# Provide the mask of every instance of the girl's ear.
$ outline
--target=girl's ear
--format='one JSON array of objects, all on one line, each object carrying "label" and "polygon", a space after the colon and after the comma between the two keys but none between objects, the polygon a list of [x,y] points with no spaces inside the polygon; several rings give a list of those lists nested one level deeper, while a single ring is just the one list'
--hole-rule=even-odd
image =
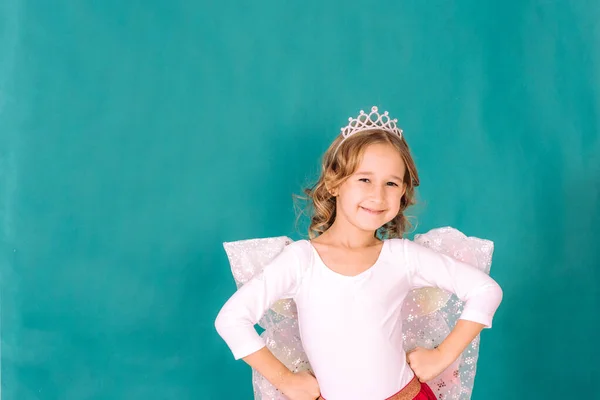
[{"label": "girl's ear", "polygon": [[328,186],[326,186],[326,190],[334,197],[338,196],[337,195],[337,189],[333,189]]}]

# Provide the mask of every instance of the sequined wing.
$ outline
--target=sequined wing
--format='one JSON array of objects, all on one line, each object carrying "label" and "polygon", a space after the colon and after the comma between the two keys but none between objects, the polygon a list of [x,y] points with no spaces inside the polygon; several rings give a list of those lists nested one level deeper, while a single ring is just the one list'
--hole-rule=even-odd
[{"label": "sequined wing", "polygon": [[[298,325],[296,306],[292,299],[281,299],[272,305],[257,323],[265,331],[260,334],[270,351],[285,365],[292,371],[311,370],[301,343]],[[251,239],[224,243],[223,245],[230,263],[233,276],[237,287],[239,288],[256,276],[261,274],[265,266],[269,264],[285,247],[293,242],[290,238],[282,236],[280,237]],[[255,400],[285,400],[288,399],[267,380],[252,368],[252,377]]]},{"label": "sequined wing", "polygon": [[[450,332],[460,317],[464,304],[453,294],[437,288],[422,288],[409,293],[402,309],[403,327],[405,350],[410,350],[417,346],[431,348],[438,346]],[[415,242],[436,251],[450,256],[467,263],[489,274],[494,246],[492,241],[467,236],[452,227],[445,227],[431,230],[425,234],[415,235]],[[439,399],[448,400],[470,400],[472,392],[477,363],[480,337],[478,335],[458,359],[439,376],[428,383]]]}]

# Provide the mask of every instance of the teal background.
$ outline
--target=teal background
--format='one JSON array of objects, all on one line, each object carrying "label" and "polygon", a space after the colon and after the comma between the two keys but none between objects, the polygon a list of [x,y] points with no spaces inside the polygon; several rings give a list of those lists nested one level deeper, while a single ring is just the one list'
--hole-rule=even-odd
[{"label": "teal background", "polygon": [[397,116],[414,153],[422,181],[418,205],[411,213],[419,222],[416,233],[447,224],[496,243],[492,275],[504,288],[504,299],[491,329],[484,332],[473,399],[561,399],[597,389],[598,363],[600,232],[600,4],[596,1],[509,0],[489,3],[476,0],[300,2],[260,1],[61,1],[3,0],[0,4],[0,174],[1,400],[168,399],[251,399],[250,368],[234,359],[212,327],[217,311],[235,288],[221,242],[247,238],[283,235],[302,238],[305,221],[296,228],[292,197],[316,175],[320,155],[350,117],[375,104]]}]

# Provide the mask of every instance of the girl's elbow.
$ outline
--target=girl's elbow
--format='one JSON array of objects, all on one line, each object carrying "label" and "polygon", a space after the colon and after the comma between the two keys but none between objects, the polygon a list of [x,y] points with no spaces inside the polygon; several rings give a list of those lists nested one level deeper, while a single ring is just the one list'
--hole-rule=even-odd
[{"label": "girl's elbow", "polygon": [[503,291],[501,287],[498,283],[494,281],[494,284],[493,284],[491,289],[492,295],[497,305],[499,306],[502,301],[503,297]]},{"label": "girl's elbow", "polygon": [[223,307],[218,313],[214,321],[214,326],[219,336],[224,337],[228,329],[227,327],[231,325],[231,320],[228,316],[227,310]]}]

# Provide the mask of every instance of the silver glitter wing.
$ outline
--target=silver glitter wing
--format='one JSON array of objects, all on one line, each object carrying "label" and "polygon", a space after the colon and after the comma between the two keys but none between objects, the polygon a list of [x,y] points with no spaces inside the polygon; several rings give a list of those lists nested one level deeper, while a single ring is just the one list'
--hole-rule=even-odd
[{"label": "silver glitter wing", "polygon": [[[449,333],[461,315],[463,304],[454,294],[435,288],[423,288],[409,292],[402,309],[403,329],[405,350],[410,350],[417,346],[428,348],[437,347]],[[293,372],[311,369],[300,339],[295,302],[291,299],[282,299],[271,306],[259,321],[259,326],[265,330],[261,335],[265,341],[266,345],[278,359]],[[452,227],[445,227],[432,230],[424,234],[416,235],[414,241],[433,250],[467,263],[489,274],[494,246],[492,241],[467,236]],[[288,245],[293,242],[289,237],[280,237],[252,239],[223,243],[228,257],[236,284],[238,288],[262,272],[263,268]],[[460,357],[439,376],[428,383],[439,400],[469,400],[472,392],[478,356],[479,335],[467,348]],[[285,396],[271,385],[268,381],[253,369],[252,376],[255,400],[288,400]]]}]

